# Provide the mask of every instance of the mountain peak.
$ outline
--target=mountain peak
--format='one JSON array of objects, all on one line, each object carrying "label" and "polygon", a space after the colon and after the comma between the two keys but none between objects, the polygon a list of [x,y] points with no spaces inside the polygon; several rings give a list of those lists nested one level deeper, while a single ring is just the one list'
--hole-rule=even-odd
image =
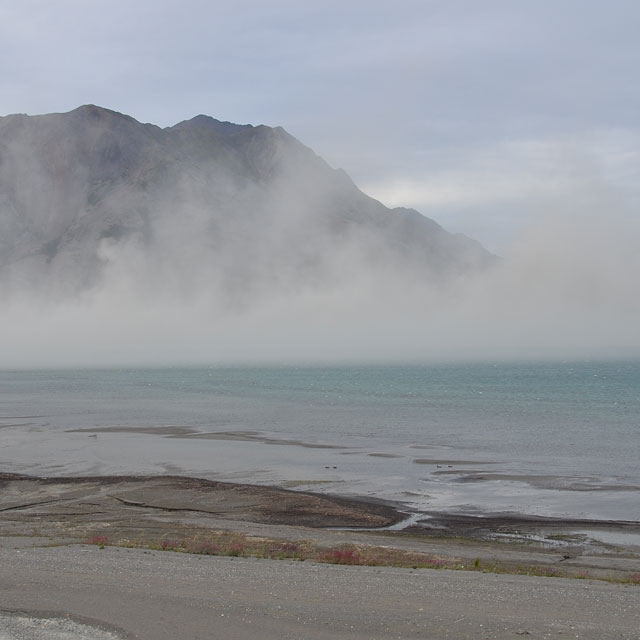
[{"label": "mountain peak", "polygon": [[71,111],[70,113],[82,113],[90,115],[96,115],[96,116],[109,113],[115,113],[121,114],[115,111],[96,105],[92,103],[87,103],[89,104],[82,105]]},{"label": "mountain peak", "polygon": [[169,128],[171,130],[182,130],[205,129],[214,131],[225,136],[230,136],[242,131],[253,129],[253,125],[247,124],[242,125],[233,123],[226,121],[221,121],[207,115],[199,114],[191,119],[183,121]]},{"label": "mountain peak", "polygon": [[119,112],[92,104],[87,104],[76,108],[68,113],[71,115],[79,116],[96,120],[116,117],[130,120],[134,120],[133,118]]}]

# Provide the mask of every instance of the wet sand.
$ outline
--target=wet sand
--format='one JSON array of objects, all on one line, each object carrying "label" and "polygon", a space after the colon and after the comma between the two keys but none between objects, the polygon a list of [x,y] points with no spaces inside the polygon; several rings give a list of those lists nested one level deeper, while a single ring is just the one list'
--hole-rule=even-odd
[{"label": "wet sand", "polygon": [[200,432],[192,428],[179,426],[145,427],[115,426],[88,428],[66,430],[69,433],[88,433],[92,434],[103,433],[119,433],[159,435],[171,438],[213,440],[247,442],[257,442],[265,444],[299,446],[304,448],[319,449],[345,449],[341,446],[329,444],[310,443],[299,440],[268,437],[256,431],[239,431],[227,432],[223,431],[209,432]]},{"label": "wet sand", "polygon": [[341,527],[380,528],[397,523],[403,516],[395,507],[378,502],[351,499],[269,487],[215,481],[177,476],[106,476],[38,478],[0,473],[0,510],[2,526],[41,523],[43,527],[51,523],[67,524],[71,528],[86,524],[94,526],[104,523],[112,527],[118,522],[145,521],[149,518],[177,514],[208,516],[228,520],[307,527]]}]

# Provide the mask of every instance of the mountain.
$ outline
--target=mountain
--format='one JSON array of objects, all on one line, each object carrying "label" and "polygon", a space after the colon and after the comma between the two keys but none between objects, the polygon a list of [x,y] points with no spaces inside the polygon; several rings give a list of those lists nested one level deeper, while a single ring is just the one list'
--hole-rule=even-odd
[{"label": "mountain", "polygon": [[284,290],[338,283],[355,271],[396,270],[414,278],[442,279],[452,275],[477,271],[494,263],[496,258],[466,236],[450,234],[432,220],[411,209],[389,209],[360,191],[343,170],[336,170],[280,127],[237,125],[202,115],[164,129],[107,109],[88,104],[68,113],[36,116],[16,115],[0,117],[0,282],[4,290],[36,290],[52,295],[75,296],[98,286],[107,278],[129,278],[139,286],[183,293],[205,289],[220,291],[239,300],[272,286]]}]

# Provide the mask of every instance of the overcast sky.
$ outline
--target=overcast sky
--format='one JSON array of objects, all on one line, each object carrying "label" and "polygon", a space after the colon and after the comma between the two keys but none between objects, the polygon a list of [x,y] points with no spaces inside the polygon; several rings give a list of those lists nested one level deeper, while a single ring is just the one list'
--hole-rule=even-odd
[{"label": "overcast sky", "polygon": [[0,0],[0,114],[64,112],[90,102],[126,113],[139,120],[167,126],[201,113],[240,123],[281,125],[336,167],[343,167],[363,190],[391,206],[413,206],[451,230],[464,232],[503,254],[535,219],[569,208],[576,217],[582,209],[606,214],[613,205],[622,216],[636,216],[640,195],[640,82],[640,4],[635,0],[455,0],[335,1],[179,0]]}]

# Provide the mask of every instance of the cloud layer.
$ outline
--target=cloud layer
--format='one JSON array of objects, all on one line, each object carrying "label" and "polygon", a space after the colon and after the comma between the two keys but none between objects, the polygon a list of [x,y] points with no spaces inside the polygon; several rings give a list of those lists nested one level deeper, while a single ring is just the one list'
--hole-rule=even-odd
[{"label": "cloud layer", "polygon": [[550,212],[548,219],[531,230],[497,268],[483,274],[460,279],[444,287],[391,270],[366,270],[349,255],[343,255],[341,280],[292,290],[267,289],[236,306],[216,287],[200,287],[177,296],[175,291],[141,287],[132,269],[114,269],[103,286],[80,299],[53,305],[31,297],[16,296],[4,308],[0,323],[3,365],[12,367],[157,365],[229,362],[374,362],[528,358],[638,357],[639,353],[640,297],[637,276],[640,266],[635,240],[640,229],[623,216],[613,225],[611,216],[581,211],[577,219]]}]

